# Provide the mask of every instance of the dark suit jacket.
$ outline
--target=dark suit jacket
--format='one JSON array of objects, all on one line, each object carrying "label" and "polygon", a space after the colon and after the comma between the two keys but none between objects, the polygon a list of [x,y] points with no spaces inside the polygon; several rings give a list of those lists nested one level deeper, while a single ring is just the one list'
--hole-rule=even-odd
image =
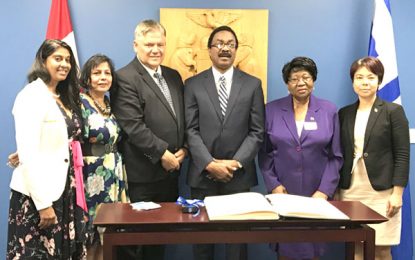
[{"label": "dark suit jacket", "polygon": [[[400,105],[384,101],[377,98],[371,110],[367,125],[364,139],[363,156],[369,179],[374,190],[383,190],[391,188],[393,186],[401,186],[405,187],[408,181],[409,171],[409,131],[408,122],[403,109]],[[340,109],[339,114],[341,129],[341,137],[344,160],[344,164],[341,170],[340,187],[343,189],[349,189],[351,181],[351,172],[354,156],[354,129],[357,109],[360,101]]]},{"label": "dark suit jacket", "polygon": [[176,115],[174,115],[166,99],[153,79],[136,57],[135,59],[116,73],[117,79],[116,87],[111,93],[111,101],[113,111],[124,133],[123,139],[120,145],[120,150],[122,151],[128,179],[129,182],[146,183],[158,181],[166,178],[168,173],[162,168],[160,159],[167,148],[172,154],[182,147],[184,142],[183,85],[181,77],[177,71],[164,66],[162,66],[162,73],[169,87]]},{"label": "dark suit jacket", "polygon": [[215,187],[216,183],[206,177],[205,166],[215,158],[220,159],[235,159],[242,164],[243,168],[235,172],[232,180],[225,185],[230,189],[246,189],[257,184],[256,169],[254,159],[263,141],[264,131],[264,98],[260,80],[237,69],[234,70],[231,91],[229,98],[225,117],[222,117],[217,90],[211,68],[189,79],[185,83],[185,108],[186,136],[191,156],[187,179],[189,186],[197,188],[205,188]]}]

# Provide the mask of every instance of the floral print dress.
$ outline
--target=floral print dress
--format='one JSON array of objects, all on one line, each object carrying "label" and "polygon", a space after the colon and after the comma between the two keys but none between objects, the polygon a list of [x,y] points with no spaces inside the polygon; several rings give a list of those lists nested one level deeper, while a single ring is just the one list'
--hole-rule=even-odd
[{"label": "floral print dress", "polygon": [[84,131],[83,142],[90,146],[95,144],[109,148],[103,155],[93,155],[89,154],[83,150],[84,156],[84,164],[83,171],[86,189],[86,200],[89,212],[89,218],[88,231],[90,234],[90,244],[99,241],[99,235],[97,230],[92,224],[101,203],[125,202],[129,202],[126,192],[126,177],[120,153],[116,151],[112,147],[116,146],[120,139],[121,130],[113,114],[106,118],[96,110],[92,105],[90,100],[85,94],[81,94],[82,110],[82,114],[84,122]]},{"label": "floral print dress", "polygon": [[[70,149],[70,163],[65,187],[62,195],[52,206],[57,217],[58,223],[45,229],[40,229],[38,225],[40,221],[40,217],[33,201],[30,197],[19,192],[11,190],[10,204],[8,222],[8,239],[6,259],[86,259],[86,243],[88,235],[86,231],[86,214],[83,209],[76,205],[76,192],[74,168],[73,167],[72,152]],[[60,108],[66,122],[70,140],[77,140],[81,134],[81,126],[79,118],[75,113],[70,118],[60,106]],[[46,179],[44,185],[48,185]]]}]

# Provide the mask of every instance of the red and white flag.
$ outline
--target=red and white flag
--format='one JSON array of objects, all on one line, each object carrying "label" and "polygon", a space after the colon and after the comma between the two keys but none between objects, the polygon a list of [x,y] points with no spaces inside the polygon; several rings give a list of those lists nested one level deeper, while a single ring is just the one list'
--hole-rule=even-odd
[{"label": "red and white flag", "polygon": [[67,0],[52,0],[47,30],[46,39],[56,39],[61,40],[67,43],[71,48],[74,54],[76,61],[79,67],[79,63],[75,41],[74,32],[73,32]]}]

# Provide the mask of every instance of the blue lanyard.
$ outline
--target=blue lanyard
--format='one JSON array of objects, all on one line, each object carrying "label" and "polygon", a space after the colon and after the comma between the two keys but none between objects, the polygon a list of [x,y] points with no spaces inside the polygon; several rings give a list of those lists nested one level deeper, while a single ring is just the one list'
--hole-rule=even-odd
[{"label": "blue lanyard", "polygon": [[195,208],[197,209],[196,212],[191,215],[196,216],[198,216],[200,213],[200,207],[204,207],[204,203],[203,200],[194,199],[190,200],[187,200],[180,196],[179,196],[176,202],[176,204],[181,205],[183,209],[184,208],[188,208],[189,210],[188,214],[189,213],[192,213],[191,208]]}]

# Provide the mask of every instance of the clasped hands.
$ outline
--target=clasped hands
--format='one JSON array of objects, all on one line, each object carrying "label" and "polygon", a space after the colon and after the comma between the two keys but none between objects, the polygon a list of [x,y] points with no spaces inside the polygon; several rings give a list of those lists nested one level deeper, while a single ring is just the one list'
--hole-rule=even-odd
[{"label": "clasped hands", "polygon": [[168,172],[171,172],[180,169],[180,165],[183,161],[187,154],[187,150],[185,148],[181,148],[175,153],[174,154],[168,150],[165,151],[161,158],[161,164],[164,169]]},{"label": "clasped hands", "polygon": [[238,161],[234,160],[217,159],[213,159],[206,167],[205,169],[208,171],[207,178],[214,180],[212,181],[217,181],[225,183],[229,182],[233,177],[234,170],[235,171],[243,167],[241,165]]}]

